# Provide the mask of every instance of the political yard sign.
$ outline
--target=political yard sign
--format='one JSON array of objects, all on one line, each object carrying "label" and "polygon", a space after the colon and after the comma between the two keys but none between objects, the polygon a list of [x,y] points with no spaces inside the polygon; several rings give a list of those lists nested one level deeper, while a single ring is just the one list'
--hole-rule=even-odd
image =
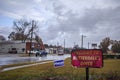
[{"label": "political yard sign", "polygon": [[71,62],[72,60],[72,65],[76,67],[89,68],[89,67],[92,68],[99,68],[103,67],[103,61],[102,50],[98,49],[79,49],[77,50],[73,50],[71,53],[71,60],[72,58]]},{"label": "political yard sign", "polygon": [[54,67],[59,67],[64,66],[64,60],[58,60],[54,61]]}]

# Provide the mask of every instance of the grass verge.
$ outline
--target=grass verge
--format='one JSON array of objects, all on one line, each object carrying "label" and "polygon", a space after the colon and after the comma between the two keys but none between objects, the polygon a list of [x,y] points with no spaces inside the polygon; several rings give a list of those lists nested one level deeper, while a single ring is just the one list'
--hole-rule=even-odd
[{"label": "grass verge", "polygon": [[33,62],[27,62],[15,64],[12,64],[1,66],[2,69],[6,68],[19,66],[32,64],[45,62],[50,61],[52,60],[45,60],[47,61],[43,61]]},{"label": "grass verge", "polygon": [[[71,62],[70,58],[65,60],[65,66],[57,68],[54,68],[53,63],[48,63],[40,65],[33,66],[24,68],[22,68],[14,70],[3,72],[0,73],[0,80],[85,80],[85,68],[76,68],[71,66]],[[108,60],[104,60],[104,64],[103,68],[90,68],[90,78],[93,80],[120,80],[120,67],[119,69],[120,64],[120,60],[118,59],[106,59]]]}]

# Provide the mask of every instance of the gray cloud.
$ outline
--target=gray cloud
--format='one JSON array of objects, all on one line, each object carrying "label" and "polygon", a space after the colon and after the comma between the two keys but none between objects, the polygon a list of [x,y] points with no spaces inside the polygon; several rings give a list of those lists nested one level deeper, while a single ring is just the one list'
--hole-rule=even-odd
[{"label": "gray cloud", "polygon": [[[89,35],[88,36],[90,39],[90,35],[92,39],[91,39],[87,41],[99,42],[102,38],[109,37],[113,38],[114,39],[120,39],[119,34],[118,34],[120,30],[119,27],[120,23],[119,22],[120,18],[119,15],[120,11],[120,7],[119,6],[112,8],[110,7],[101,9],[95,8],[86,9],[84,13],[84,16],[80,17],[78,13],[74,13],[71,11],[69,11],[65,14],[61,16],[66,19],[58,20],[58,25],[52,26],[54,27],[48,27],[51,29],[47,31],[51,31],[52,29],[53,33],[55,30],[56,37],[58,37],[57,35],[60,31],[67,34],[64,38],[70,35],[69,40],[70,38],[71,42],[77,41],[78,42],[80,40],[81,34]],[[58,15],[60,16],[62,15]],[[60,11],[60,8],[59,9]],[[76,40],[77,39],[79,40]]]},{"label": "gray cloud", "polygon": [[63,43],[63,39],[66,39],[66,44],[70,46],[73,46],[74,42],[75,42],[80,45],[81,41],[81,35],[83,34],[87,36],[85,40],[87,40],[85,42],[86,46],[88,42],[94,43],[95,42],[100,42],[103,38],[107,37],[111,37],[113,39],[120,39],[119,35],[120,29],[120,15],[119,17],[120,11],[120,0],[76,0],[39,0],[41,1],[36,0],[31,2],[28,1],[30,0],[19,0],[21,1],[15,0],[16,1],[4,0],[6,1],[1,1],[0,6],[1,4],[0,11],[0,15],[5,15],[11,17],[12,17],[15,19],[19,17],[25,16],[30,17],[30,18],[39,20],[40,24],[40,35],[46,44],[47,43],[51,43],[61,42],[61,44]]},{"label": "gray cloud", "polygon": [[0,26],[0,35],[2,35],[7,38],[8,38],[8,33],[9,35],[11,31],[12,31],[10,27],[2,26]]}]

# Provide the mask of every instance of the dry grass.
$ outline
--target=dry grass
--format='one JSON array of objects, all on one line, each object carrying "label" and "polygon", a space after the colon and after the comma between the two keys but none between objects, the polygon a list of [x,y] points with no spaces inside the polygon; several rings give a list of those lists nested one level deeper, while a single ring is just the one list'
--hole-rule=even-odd
[{"label": "dry grass", "polygon": [[[67,76],[65,77],[70,78],[65,80],[84,80],[85,78],[85,69],[83,68],[76,68],[71,66],[71,61],[72,60],[68,59],[66,60],[65,61],[65,66],[57,68],[54,68],[54,66],[52,62],[50,63],[39,65],[34,66],[30,67],[23,68],[9,71],[3,72],[0,73],[0,80],[44,80],[49,77],[55,77],[55,76],[59,77],[63,77]],[[99,75],[108,76],[106,75],[110,72],[112,75],[116,73],[117,76],[120,76],[120,67],[119,69],[120,64],[120,60],[118,59],[110,59],[108,60],[104,60],[104,67],[102,68],[90,68],[90,75]],[[93,79],[96,80],[100,80],[98,79]],[[102,78],[101,80],[103,80]]]}]

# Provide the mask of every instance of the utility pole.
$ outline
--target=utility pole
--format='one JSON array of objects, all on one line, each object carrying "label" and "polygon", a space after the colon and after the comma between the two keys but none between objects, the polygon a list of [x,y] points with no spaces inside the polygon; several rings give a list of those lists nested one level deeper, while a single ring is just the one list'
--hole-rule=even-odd
[{"label": "utility pole", "polygon": [[[89,80],[89,69],[90,68],[86,67],[86,80]],[[81,47],[83,50],[83,38],[87,36],[82,35],[81,40]]]},{"label": "utility pole", "polygon": [[88,41],[88,48],[89,50],[89,45],[90,43]]},{"label": "utility pole", "polygon": [[65,38],[64,40],[64,55],[65,53]]},{"label": "utility pole", "polygon": [[32,43],[33,33],[34,21],[35,20],[32,20],[32,24],[31,33],[30,45],[30,49],[29,56],[30,56],[32,49]]},{"label": "utility pole", "polygon": [[82,35],[81,40],[81,48],[83,48],[83,38],[87,36]]}]

